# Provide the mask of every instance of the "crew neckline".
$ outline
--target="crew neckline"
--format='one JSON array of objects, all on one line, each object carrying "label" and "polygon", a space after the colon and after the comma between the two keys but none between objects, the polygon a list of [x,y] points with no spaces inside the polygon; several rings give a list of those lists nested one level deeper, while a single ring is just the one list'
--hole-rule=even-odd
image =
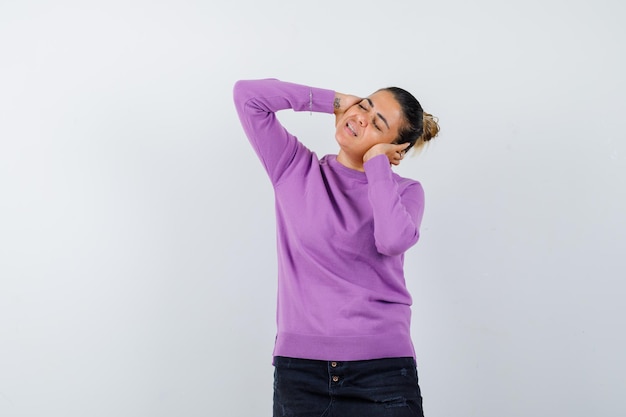
[{"label": "crew neckline", "polygon": [[336,154],[330,154],[326,156],[326,157],[332,169],[339,173],[361,181],[362,182],[367,182],[367,177],[365,172],[357,170],[347,167],[339,162]]}]

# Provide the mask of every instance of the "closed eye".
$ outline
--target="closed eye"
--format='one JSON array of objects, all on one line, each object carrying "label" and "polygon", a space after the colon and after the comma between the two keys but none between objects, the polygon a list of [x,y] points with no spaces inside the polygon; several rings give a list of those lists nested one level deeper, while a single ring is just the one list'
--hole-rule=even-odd
[{"label": "closed eye", "polygon": [[[372,122],[372,123],[377,130],[382,132],[382,129],[377,125],[376,120],[376,116],[375,116]],[[359,108],[360,108],[365,111],[369,111],[368,110],[362,103],[358,103]]]}]

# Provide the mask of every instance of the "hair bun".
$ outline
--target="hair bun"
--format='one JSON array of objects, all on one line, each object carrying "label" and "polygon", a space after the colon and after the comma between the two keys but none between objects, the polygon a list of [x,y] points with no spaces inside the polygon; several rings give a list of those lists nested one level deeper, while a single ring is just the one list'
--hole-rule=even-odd
[{"label": "hair bun", "polygon": [[419,139],[424,142],[427,142],[439,134],[440,128],[438,122],[438,118],[434,117],[433,115],[428,113],[424,111],[423,114],[423,132]]}]

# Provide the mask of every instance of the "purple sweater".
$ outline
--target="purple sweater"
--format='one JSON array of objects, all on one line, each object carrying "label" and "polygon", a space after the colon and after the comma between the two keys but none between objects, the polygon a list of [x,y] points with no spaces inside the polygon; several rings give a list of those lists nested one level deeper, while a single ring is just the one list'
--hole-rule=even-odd
[{"label": "purple sweater", "polygon": [[327,155],[320,159],[284,128],[276,118],[275,112],[285,109],[333,113],[334,91],[267,79],[261,80],[238,81],[234,88],[234,100],[244,130],[268,174],[274,188],[277,230],[278,276],[277,329],[274,355],[318,360],[361,360],[392,357],[415,356],[410,334],[411,297],[406,288],[403,270],[404,252],[417,242],[424,205],[423,189],[418,182],[394,174],[385,154],[377,156],[364,163],[365,173],[351,169],[337,162],[336,155]]}]

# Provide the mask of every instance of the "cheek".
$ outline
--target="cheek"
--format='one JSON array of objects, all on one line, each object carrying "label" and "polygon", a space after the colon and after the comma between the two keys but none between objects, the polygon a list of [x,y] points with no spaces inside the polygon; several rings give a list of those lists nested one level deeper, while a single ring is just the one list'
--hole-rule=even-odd
[{"label": "cheek", "polygon": [[390,141],[383,135],[379,133],[375,135],[372,131],[363,142],[363,146],[369,149],[370,148],[375,145],[379,144],[390,143]]},{"label": "cheek", "polygon": [[377,142],[380,143],[391,143],[396,139],[396,135],[387,132],[383,133],[379,132],[376,136]]}]

